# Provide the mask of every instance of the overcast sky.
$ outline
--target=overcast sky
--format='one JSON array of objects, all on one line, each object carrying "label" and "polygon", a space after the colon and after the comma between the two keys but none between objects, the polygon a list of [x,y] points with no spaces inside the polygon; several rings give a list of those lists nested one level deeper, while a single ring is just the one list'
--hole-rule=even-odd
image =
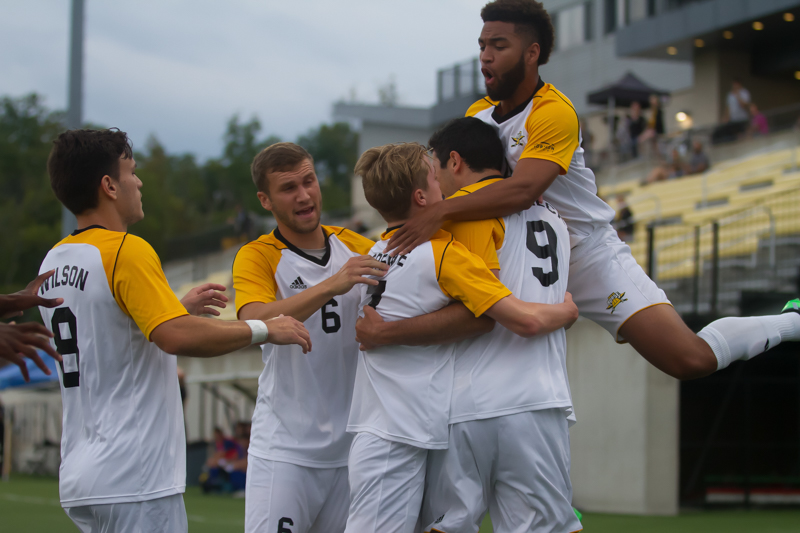
[{"label": "overcast sky", "polygon": [[[192,152],[203,158],[220,155],[225,122],[236,112],[246,119],[256,114],[263,124],[262,135],[273,134],[289,140],[330,119],[332,104],[355,91],[360,101],[377,102],[377,88],[394,76],[402,105],[431,105],[435,100],[435,70],[475,56],[481,24],[479,10],[486,0],[326,0],[261,1],[251,0],[136,0],[129,2],[86,0],[84,95],[84,120],[127,131],[138,149],[152,133],[172,152]],[[0,0],[0,95],[20,96],[34,91],[44,96],[47,107],[62,109],[66,106],[70,0]]]}]

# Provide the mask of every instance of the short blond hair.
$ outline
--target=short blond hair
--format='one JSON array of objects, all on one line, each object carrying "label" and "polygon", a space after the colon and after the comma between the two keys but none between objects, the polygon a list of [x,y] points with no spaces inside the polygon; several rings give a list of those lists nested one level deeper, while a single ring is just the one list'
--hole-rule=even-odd
[{"label": "short blond hair", "polygon": [[406,217],[410,209],[413,192],[418,189],[427,190],[427,176],[430,168],[427,161],[426,148],[417,143],[398,143],[372,148],[363,153],[356,164],[354,173],[361,177],[367,202],[387,220],[399,220]]}]

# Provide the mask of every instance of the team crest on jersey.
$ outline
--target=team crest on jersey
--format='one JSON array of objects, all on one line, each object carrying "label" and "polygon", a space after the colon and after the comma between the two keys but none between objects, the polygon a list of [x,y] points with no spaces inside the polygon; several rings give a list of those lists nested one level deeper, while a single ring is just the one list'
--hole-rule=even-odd
[{"label": "team crest on jersey", "polygon": [[551,153],[555,151],[555,146],[550,143],[544,142],[540,142],[536,144],[535,143],[534,148],[535,150],[544,152]]},{"label": "team crest on jersey", "polygon": [[615,311],[616,307],[623,302],[628,300],[624,297],[626,293],[612,292],[614,293],[610,294],[607,300],[608,305],[606,310],[611,309],[611,315]]},{"label": "team crest on jersey", "polygon": [[299,276],[290,284],[289,288],[292,289],[307,289],[307,286]]},{"label": "team crest on jersey", "polygon": [[522,145],[523,141],[524,141],[525,135],[521,129],[517,135],[518,136],[512,136],[510,140],[514,141],[512,145],[511,146],[512,148],[518,146]]}]

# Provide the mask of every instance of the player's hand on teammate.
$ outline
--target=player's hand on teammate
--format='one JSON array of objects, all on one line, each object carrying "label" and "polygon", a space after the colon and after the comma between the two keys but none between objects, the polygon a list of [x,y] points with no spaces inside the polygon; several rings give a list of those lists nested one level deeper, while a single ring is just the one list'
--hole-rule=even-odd
[{"label": "player's hand on teammate", "polygon": [[33,281],[29,283],[25,289],[9,295],[0,295],[0,318],[5,319],[21,315],[23,311],[36,306],[40,306],[50,308],[63,304],[63,298],[47,299],[39,296],[38,292],[43,282],[54,274],[55,270],[51,270],[36,277]]},{"label": "player's hand on teammate", "polygon": [[24,357],[30,358],[47,376],[52,373],[36,351],[37,348],[43,350],[56,360],[61,362],[61,357],[52,347],[49,341],[52,333],[39,323],[9,324],[0,324],[0,357],[18,366],[26,382],[31,381]]},{"label": "player's hand on teammate", "polygon": [[365,317],[357,319],[356,326],[356,341],[360,343],[359,349],[363,351],[371,350],[381,345],[379,338],[380,329],[385,322],[378,312],[372,306],[364,306],[363,311]]},{"label": "player's hand on teammate", "polygon": [[303,349],[303,353],[311,352],[312,346],[309,332],[302,323],[292,317],[281,315],[265,321],[269,331],[266,342],[273,344],[280,345],[297,344]]},{"label": "player's hand on teammate", "polygon": [[564,303],[560,305],[562,305],[566,307],[570,321],[565,325],[565,329],[569,329],[579,317],[579,311],[575,303],[574,303],[570,292],[565,292]]},{"label": "player's hand on teammate", "polygon": [[431,239],[436,232],[441,228],[444,220],[443,213],[443,207],[446,202],[437,202],[427,206],[406,222],[391,236],[387,245],[386,252],[391,251],[391,256],[397,256],[407,254],[421,244]]},{"label": "player's hand on teammate", "polygon": [[226,287],[219,284],[207,283],[190,290],[181,301],[183,305],[190,314],[197,316],[205,314],[209,314],[218,317],[221,313],[212,307],[225,308],[228,299],[221,291],[225,291]]},{"label": "player's hand on teammate", "polygon": [[364,255],[350,258],[341,268],[338,272],[329,278],[329,282],[334,295],[341,295],[350,291],[354,285],[361,283],[371,285],[378,285],[378,280],[373,279],[365,276],[383,276],[389,268],[388,265],[377,260],[368,255]]}]

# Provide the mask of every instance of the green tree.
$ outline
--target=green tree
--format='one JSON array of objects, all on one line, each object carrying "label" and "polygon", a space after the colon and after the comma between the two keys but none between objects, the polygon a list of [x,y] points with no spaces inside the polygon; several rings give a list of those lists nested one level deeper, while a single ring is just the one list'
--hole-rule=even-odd
[{"label": "green tree", "polygon": [[0,264],[0,292],[9,292],[19,289],[35,277],[42,259],[49,249],[59,240],[61,211],[59,203],[52,193],[46,169],[46,163],[52,140],[62,129],[62,114],[49,112],[36,94],[18,98],[0,97],[0,223],[3,229],[0,233],[0,249],[4,250],[4,257]]},{"label": "green tree", "polygon": [[201,211],[207,203],[207,191],[201,179],[201,171],[191,155],[173,156],[169,155],[155,137],[150,137],[147,143],[145,153],[136,153],[137,175],[143,183],[142,194],[145,218],[130,228],[131,233],[138,235],[148,241],[160,255],[167,252],[170,239],[204,230],[208,224]]},{"label": "green tree", "polygon": [[298,139],[298,143],[305,148],[314,158],[317,174],[320,181],[323,195],[323,210],[341,215],[349,214],[351,203],[350,194],[353,169],[358,158],[358,134],[352,130],[348,124],[343,122],[339,122],[331,125],[324,124],[302,136]]},{"label": "green tree", "polygon": [[265,147],[281,141],[278,137],[271,136],[259,141],[258,134],[261,129],[261,124],[257,117],[253,117],[247,122],[240,122],[239,115],[234,115],[228,122],[223,139],[225,143],[221,159],[210,159],[202,169],[209,187],[213,192],[214,207],[222,212],[229,213],[238,205],[242,205],[246,210],[258,212],[263,210],[256,196],[256,190],[251,178],[250,165],[257,154]]}]

